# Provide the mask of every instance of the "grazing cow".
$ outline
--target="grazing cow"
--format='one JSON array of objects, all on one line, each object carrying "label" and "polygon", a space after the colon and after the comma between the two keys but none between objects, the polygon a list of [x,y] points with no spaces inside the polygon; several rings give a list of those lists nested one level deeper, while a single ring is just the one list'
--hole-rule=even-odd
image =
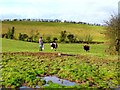
[{"label": "grazing cow", "polygon": [[56,42],[52,42],[51,44],[50,42],[51,49],[54,49],[56,52],[56,50],[58,46]]},{"label": "grazing cow", "polygon": [[89,51],[90,50],[90,46],[86,45],[84,45],[84,49],[85,51]]}]

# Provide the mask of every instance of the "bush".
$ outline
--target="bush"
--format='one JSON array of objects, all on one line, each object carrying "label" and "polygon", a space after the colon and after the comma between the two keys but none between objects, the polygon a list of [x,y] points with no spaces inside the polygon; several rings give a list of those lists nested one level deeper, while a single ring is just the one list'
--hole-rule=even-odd
[{"label": "bush", "polygon": [[30,35],[27,41],[32,42],[38,42],[39,34],[38,30],[31,30]]},{"label": "bush", "polygon": [[14,39],[14,35],[15,29],[13,26],[11,30],[10,28],[7,33],[6,38],[10,39]]},{"label": "bush", "polygon": [[3,33],[2,36],[2,38],[7,38],[7,33]]},{"label": "bush", "polygon": [[28,36],[27,34],[23,34],[19,33],[19,40],[26,41],[24,40],[29,37]]},{"label": "bush", "polygon": [[60,42],[65,42],[67,36],[66,31],[61,31]]},{"label": "bush", "polygon": [[49,44],[51,41],[51,36],[47,36],[46,39],[46,40]]},{"label": "bush", "polygon": [[58,40],[57,37],[53,37],[53,41],[57,41]]},{"label": "bush", "polygon": [[[119,52],[120,50],[119,46],[120,48],[120,17],[118,16],[112,16],[110,20],[106,22],[106,33],[105,34],[109,41],[108,40],[109,49],[108,47],[108,52],[114,54],[116,54],[116,52]],[[113,53],[113,52],[114,52],[114,53]]]},{"label": "bush", "polygon": [[74,42],[74,34],[70,34],[66,37],[70,40],[68,41],[72,43]]}]

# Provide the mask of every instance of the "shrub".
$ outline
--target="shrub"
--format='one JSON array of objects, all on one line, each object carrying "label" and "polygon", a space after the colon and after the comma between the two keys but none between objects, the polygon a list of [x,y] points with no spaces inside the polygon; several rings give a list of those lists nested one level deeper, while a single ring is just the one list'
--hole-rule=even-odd
[{"label": "shrub", "polygon": [[65,42],[67,36],[66,31],[61,31],[60,42]]},{"label": "shrub", "polygon": [[26,41],[24,40],[29,37],[28,36],[27,34],[23,34],[19,33],[19,40]]},{"label": "shrub", "polygon": [[13,26],[11,30],[10,28],[7,33],[7,37],[6,38],[10,39],[14,39],[14,35],[15,29]]},{"label": "shrub", "polygon": [[68,41],[72,43],[73,41],[74,43],[74,34],[70,34],[66,37],[70,40]]},{"label": "shrub", "polygon": [[54,41],[58,40],[57,37],[53,37],[53,41]]},{"label": "shrub", "polygon": [[31,30],[30,35],[27,41],[32,42],[38,42],[39,34],[38,30]]},{"label": "shrub", "polygon": [[2,38],[7,38],[7,33],[3,33],[2,36]]},{"label": "shrub", "polygon": [[49,44],[51,41],[51,36],[47,36],[46,39],[46,40]]},{"label": "shrub", "polygon": [[33,36],[31,36],[27,38],[28,43],[29,42],[33,42]]},{"label": "shrub", "polygon": [[[119,52],[120,51],[119,46],[120,48],[120,17],[118,16],[112,16],[110,20],[108,21],[106,21],[106,33],[105,34],[109,41],[108,42],[109,47],[108,50],[109,48],[108,52],[114,54],[116,54],[116,52]],[[113,53],[113,52],[114,52],[114,53]]]}]

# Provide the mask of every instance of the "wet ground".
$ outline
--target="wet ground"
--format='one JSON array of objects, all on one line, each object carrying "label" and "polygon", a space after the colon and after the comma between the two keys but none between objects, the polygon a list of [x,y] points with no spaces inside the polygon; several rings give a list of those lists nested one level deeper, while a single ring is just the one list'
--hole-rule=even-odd
[{"label": "wet ground", "polygon": [[[59,77],[53,76],[49,76],[41,77],[37,76],[36,78],[41,78],[41,80],[45,80],[46,82],[47,83],[43,86],[49,86],[48,82],[51,81],[52,83],[56,83],[61,85],[64,86],[71,86],[78,85],[74,82],[72,82],[68,80],[57,78]],[[25,88],[30,89],[28,90],[32,90],[32,88],[26,86],[22,86],[21,88],[20,86],[20,90],[25,90]],[[34,87],[37,88],[41,88],[38,86]]]}]

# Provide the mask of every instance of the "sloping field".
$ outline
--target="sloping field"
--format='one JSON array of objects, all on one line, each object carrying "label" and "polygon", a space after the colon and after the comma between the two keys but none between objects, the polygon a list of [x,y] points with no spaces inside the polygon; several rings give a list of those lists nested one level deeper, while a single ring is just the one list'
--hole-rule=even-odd
[{"label": "sloping field", "polygon": [[18,37],[18,34],[21,33],[25,33],[29,35],[30,35],[36,32],[37,31],[39,32],[41,36],[47,36],[58,37],[60,36],[60,32],[65,30],[68,32],[66,33],[71,33],[75,35],[78,38],[85,37],[83,36],[88,35],[90,34],[93,38],[94,41],[104,41],[106,40],[104,34],[103,34],[105,30],[104,27],[100,26],[93,26],[80,24],[64,23],[48,22],[43,22],[27,21],[13,21],[9,22],[11,21],[7,22],[9,21],[6,21],[2,22],[2,33],[6,33],[8,30],[14,26],[15,28],[15,36]]}]

